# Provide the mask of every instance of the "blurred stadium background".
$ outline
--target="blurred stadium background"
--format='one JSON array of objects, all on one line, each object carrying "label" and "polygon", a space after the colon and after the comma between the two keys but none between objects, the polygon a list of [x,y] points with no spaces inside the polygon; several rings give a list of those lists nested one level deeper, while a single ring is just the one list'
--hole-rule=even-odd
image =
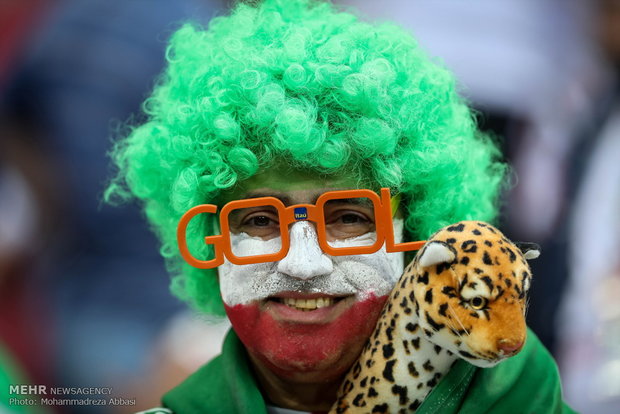
[{"label": "blurred stadium background", "polygon": [[[223,0],[139,0],[110,2],[105,0],[0,0],[0,389],[3,378],[53,386],[113,386],[115,396],[136,399],[135,407],[35,407],[33,412],[133,412],[157,405],[159,396],[217,353],[227,323],[191,314],[167,292],[168,279],[155,241],[141,217],[138,205],[112,207],[101,203],[102,191],[112,172],[106,153],[125,122],[135,116],[163,66],[166,38],[187,18],[204,22],[225,12],[231,4]],[[534,279],[528,322],[558,360],[568,402],[583,413],[617,413],[620,409],[620,173],[620,0],[569,1],[551,0],[401,0],[340,0],[344,8],[355,7],[368,20],[393,20],[409,29],[430,54],[456,74],[461,92],[477,111],[481,127],[500,138],[506,159],[513,164],[510,187],[503,196],[501,228],[514,240],[539,242],[543,249],[542,257],[533,263]],[[0,412],[18,410],[0,404]]]}]

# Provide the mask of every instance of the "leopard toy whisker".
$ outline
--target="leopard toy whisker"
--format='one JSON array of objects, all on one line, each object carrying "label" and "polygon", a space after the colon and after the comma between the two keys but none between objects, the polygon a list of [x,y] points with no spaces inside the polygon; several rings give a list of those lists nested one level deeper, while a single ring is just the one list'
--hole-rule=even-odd
[{"label": "leopard toy whisker", "polygon": [[528,314],[531,297],[529,295],[526,297],[526,301],[524,307],[524,317],[527,321],[527,314]]},{"label": "leopard toy whisker", "polygon": [[[466,335],[470,335],[469,331],[467,330],[462,322],[450,304],[448,304],[448,308],[449,310],[452,314],[454,318],[459,324],[462,329],[466,334]],[[456,333],[462,340],[462,335],[457,330]]]}]

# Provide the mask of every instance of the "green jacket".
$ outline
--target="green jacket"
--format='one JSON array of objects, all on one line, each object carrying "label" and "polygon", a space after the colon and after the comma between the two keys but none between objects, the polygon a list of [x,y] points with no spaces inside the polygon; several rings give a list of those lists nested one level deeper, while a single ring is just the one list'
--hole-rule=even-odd
[{"label": "green jacket", "polygon": [[[416,414],[443,413],[479,414],[484,413],[574,413],[562,400],[560,379],[557,367],[551,356],[533,333],[529,331],[525,347],[519,354],[492,368],[478,368],[462,360],[458,361],[451,370],[430,393],[418,409]],[[225,340],[221,354],[163,397],[163,405],[176,414],[208,413],[213,414],[267,414],[265,402],[256,384],[250,369],[245,350],[238,338],[231,329]]]},{"label": "green jacket", "polygon": [[[12,394],[10,388],[13,385],[29,385],[29,383],[19,369],[17,362],[0,343],[0,413],[14,413],[37,414],[48,413],[48,408],[37,405],[39,398],[35,395]],[[13,401],[14,399],[25,400],[37,400],[37,404],[33,406],[20,404]]]}]

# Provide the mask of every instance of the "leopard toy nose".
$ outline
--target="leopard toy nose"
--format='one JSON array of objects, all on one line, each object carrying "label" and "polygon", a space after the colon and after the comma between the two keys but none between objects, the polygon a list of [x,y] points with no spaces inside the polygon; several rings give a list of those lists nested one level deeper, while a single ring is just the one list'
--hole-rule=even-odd
[{"label": "leopard toy nose", "polygon": [[523,345],[523,341],[518,341],[503,339],[499,339],[497,346],[499,350],[508,355],[513,355],[519,352]]}]

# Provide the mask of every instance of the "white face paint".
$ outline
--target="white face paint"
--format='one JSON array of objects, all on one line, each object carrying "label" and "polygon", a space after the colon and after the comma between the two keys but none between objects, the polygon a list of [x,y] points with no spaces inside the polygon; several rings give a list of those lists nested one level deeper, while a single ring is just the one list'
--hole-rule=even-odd
[{"label": "white face paint", "polygon": [[[372,295],[381,296],[388,294],[402,273],[404,266],[404,252],[387,253],[384,246],[373,254],[342,256],[328,256],[321,251],[313,225],[305,220],[293,224],[290,228],[290,249],[286,257],[281,261],[246,265],[234,265],[227,260],[218,269],[222,299],[228,305],[247,304],[284,292],[324,293],[336,296],[356,295],[358,300],[363,300]],[[279,251],[281,244],[280,237],[265,241],[258,237],[251,237],[245,233],[231,234],[232,251],[239,256],[246,256]],[[330,243],[334,247],[344,247],[370,245],[374,242],[375,232],[360,236]],[[403,220],[394,218],[395,243],[402,241]]]}]

